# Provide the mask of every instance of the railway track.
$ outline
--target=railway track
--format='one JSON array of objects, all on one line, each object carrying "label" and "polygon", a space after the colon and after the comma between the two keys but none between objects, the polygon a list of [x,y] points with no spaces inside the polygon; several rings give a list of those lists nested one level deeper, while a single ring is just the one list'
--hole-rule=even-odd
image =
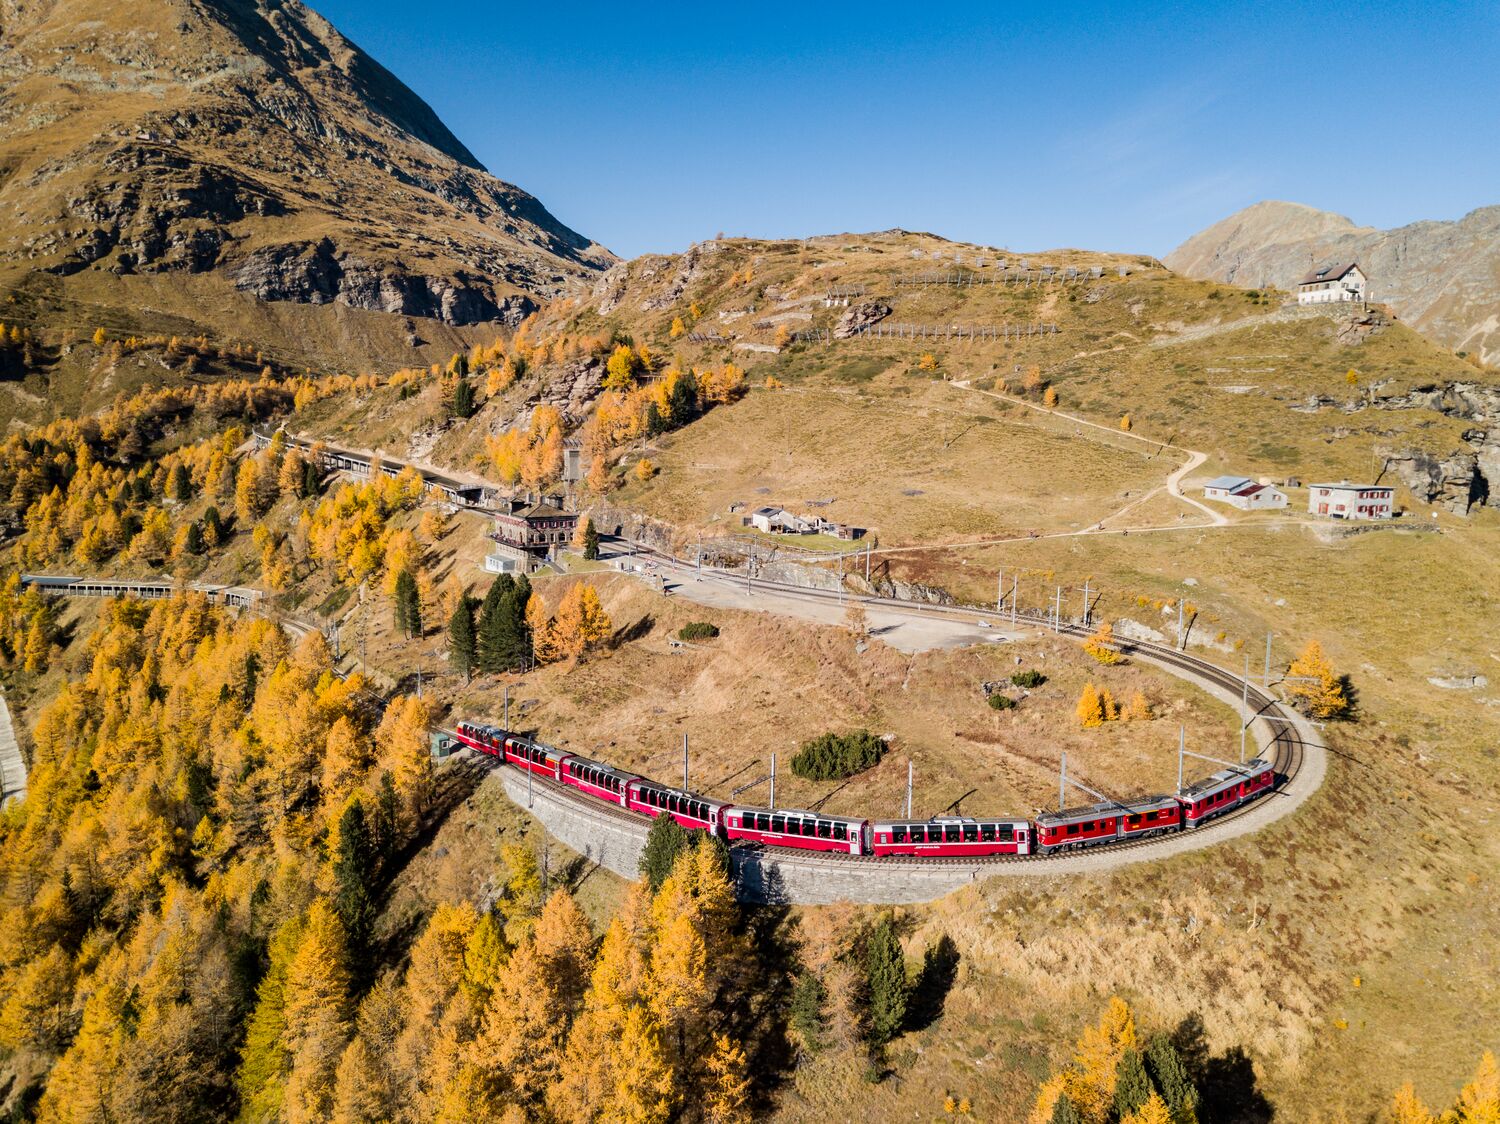
[{"label": "railway track", "polygon": [[[817,852],[742,843],[735,848],[756,852],[780,864],[791,863],[804,870],[850,870],[865,867],[885,875],[907,871],[972,871],[975,878],[1001,872],[1070,873],[1099,868],[1098,858],[1112,866],[1205,847],[1238,835],[1258,820],[1268,821],[1284,813],[1273,802],[1285,800],[1304,773],[1309,745],[1302,734],[1306,724],[1270,692],[1201,657],[1149,641],[1118,641],[1120,650],[1231,696],[1245,696],[1252,707],[1252,723],[1262,721],[1272,734],[1261,754],[1268,753],[1277,775],[1277,786],[1264,796],[1221,814],[1199,828],[1049,854],[1001,855],[966,858],[902,858]],[[1009,615],[974,607],[924,604],[844,594],[843,601],[922,614],[1009,621]],[[532,783],[578,806],[643,832],[649,826],[641,817],[616,806],[581,796],[575,789],[535,776]],[[757,580],[754,584],[787,596],[826,601],[839,597],[837,593]],[[677,571],[695,572],[694,568],[660,551],[643,547],[638,551]],[[1056,627],[1058,633],[1081,638],[1091,634],[1090,628],[1069,621]],[[1021,613],[1028,625],[1053,628],[1052,622],[1035,613]],[[1310,790],[1287,802],[1288,813]],[[1321,782],[1321,761],[1315,780]]]}]

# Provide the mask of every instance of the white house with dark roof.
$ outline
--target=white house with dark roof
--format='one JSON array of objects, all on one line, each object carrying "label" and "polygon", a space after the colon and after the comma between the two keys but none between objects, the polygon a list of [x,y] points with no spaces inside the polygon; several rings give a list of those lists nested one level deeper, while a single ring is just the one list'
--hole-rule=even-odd
[{"label": "white house with dark roof", "polygon": [[1213,479],[1205,485],[1204,494],[1206,499],[1222,502],[1244,510],[1275,509],[1285,508],[1289,502],[1285,493],[1268,484],[1259,483],[1246,477],[1227,475]]},{"label": "white house with dark roof", "polygon": [[1343,302],[1365,302],[1369,280],[1356,262],[1332,264],[1312,271],[1299,281],[1297,287],[1298,305],[1304,305]]}]

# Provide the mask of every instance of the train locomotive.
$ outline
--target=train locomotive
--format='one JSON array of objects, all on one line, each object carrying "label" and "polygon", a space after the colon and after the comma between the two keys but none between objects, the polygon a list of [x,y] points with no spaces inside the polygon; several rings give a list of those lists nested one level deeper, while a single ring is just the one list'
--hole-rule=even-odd
[{"label": "train locomotive", "polygon": [[1037,814],[1034,818],[941,816],[926,820],[870,820],[797,810],[739,806],[681,789],[478,722],[460,720],[454,730],[460,744],[648,819],[667,814],[688,830],[704,830],[728,841],[745,841],[768,846],[860,856],[945,859],[1045,855],[1192,830],[1273,790],[1278,780],[1272,763],[1260,758],[1227,767],[1175,793],[1132,798]]}]

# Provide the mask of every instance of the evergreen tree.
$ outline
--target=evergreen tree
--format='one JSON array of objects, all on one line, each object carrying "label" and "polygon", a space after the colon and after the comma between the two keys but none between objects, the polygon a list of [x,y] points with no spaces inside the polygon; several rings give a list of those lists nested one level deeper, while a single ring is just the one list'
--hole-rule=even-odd
[{"label": "evergreen tree", "polygon": [[333,907],[344,927],[352,960],[357,964],[364,962],[363,953],[367,949],[376,913],[376,907],[371,890],[375,875],[375,850],[361,801],[357,798],[351,800],[340,818],[337,828],[337,851],[332,857],[332,869],[334,878]]},{"label": "evergreen tree", "polygon": [[406,634],[409,639],[421,634],[421,621],[419,596],[415,578],[409,568],[403,568],[397,576],[394,597],[394,608],[395,626]]},{"label": "evergreen tree", "polygon": [[188,525],[184,542],[184,549],[190,554],[195,555],[202,554],[204,547],[203,534],[197,521]]},{"label": "evergreen tree", "polygon": [[509,573],[501,573],[492,583],[480,607],[476,644],[476,657],[478,669],[484,673],[496,673],[507,669],[511,646],[508,625],[508,610],[503,606],[507,597],[515,591],[515,579]]},{"label": "evergreen tree", "polygon": [[808,971],[799,977],[793,989],[789,1011],[790,1024],[803,1050],[808,1053],[816,1053],[823,1045],[822,1037],[824,1030],[824,1007],[827,997],[826,987],[815,973]]},{"label": "evergreen tree", "polygon": [[143,471],[135,477],[132,483],[132,496],[136,503],[148,503],[152,497],[152,492],[149,475]]},{"label": "evergreen tree", "polygon": [[672,384],[667,403],[668,411],[673,423],[678,426],[684,425],[696,416],[698,409],[698,384],[696,378],[689,371],[684,371]]},{"label": "evergreen tree", "polygon": [[1050,1124],[1083,1124],[1083,1119],[1066,1093],[1060,1095],[1054,1105]]},{"label": "evergreen tree", "polygon": [[372,849],[379,868],[383,871],[387,870],[400,845],[400,800],[393,773],[388,769],[381,773],[372,825]]},{"label": "evergreen tree", "polygon": [[517,576],[510,594],[504,601],[505,622],[504,635],[507,646],[506,652],[507,666],[521,666],[531,657],[531,639],[527,622],[527,608],[532,596],[532,586],[525,574]]},{"label": "evergreen tree", "polygon": [[191,479],[187,467],[181,463],[177,463],[173,468],[169,478],[168,489],[170,497],[179,503],[188,503],[192,497]]},{"label": "evergreen tree", "polygon": [[1168,1036],[1158,1034],[1148,1044],[1145,1059],[1148,1072],[1155,1087],[1160,1091],[1174,1118],[1179,1123],[1194,1119],[1199,1099],[1199,1094],[1177,1050]]},{"label": "evergreen tree", "polygon": [[597,560],[599,556],[599,536],[592,520],[586,518],[583,536],[583,556],[585,560],[592,561]]},{"label": "evergreen tree", "polygon": [[655,893],[669,875],[681,852],[694,844],[692,837],[670,814],[663,813],[654,819],[649,829],[638,867],[639,873]]},{"label": "evergreen tree", "polygon": [[301,494],[302,498],[309,498],[317,495],[319,491],[320,476],[317,466],[313,460],[308,460],[303,463],[302,470]]},{"label": "evergreen tree", "polygon": [[651,401],[647,405],[644,416],[644,425],[645,435],[649,437],[660,435],[666,428],[662,415],[655,401]]},{"label": "evergreen tree", "polygon": [[476,664],[477,650],[474,617],[474,602],[466,593],[459,598],[448,624],[449,648],[449,660],[454,669],[463,674],[466,682],[470,680]]},{"label": "evergreen tree", "polygon": [[1140,1052],[1132,1047],[1123,1052],[1116,1066],[1114,1101],[1114,1112],[1122,1118],[1131,1114],[1143,1106],[1155,1091]]},{"label": "evergreen tree", "polygon": [[890,917],[883,917],[869,932],[866,939],[865,962],[869,1001],[869,1031],[872,1044],[878,1047],[891,1040],[903,1024],[908,1000],[908,989],[904,957]]},{"label": "evergreen tree", "polygon": [[454,390],[452,412],[454,417],[461,419],[468,419],[474,414],[474,387],[466,378],[460,378],[456,385]]}]

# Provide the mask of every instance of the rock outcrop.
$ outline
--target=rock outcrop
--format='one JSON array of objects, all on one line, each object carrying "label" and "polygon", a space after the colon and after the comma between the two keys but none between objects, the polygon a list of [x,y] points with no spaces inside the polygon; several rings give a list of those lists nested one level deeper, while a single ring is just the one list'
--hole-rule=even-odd
[{"label": "rock outcrop", "polygon": [[859,334],[867,328],[889,316],[892,311],[891,306],[879,301],[868,301],[851,306],[840,317],[833,330],[833,336],[837,339],[847,339]]},{"label": "rock outcrop", "polygon": [[1187,275],[1253,287],[1268,285],[1289,289],[1313,268],[1337,261],[1358,261],[1369,277],[1375,300],[1390,304],[1404,321],[1449,347],[1474,353],[1488,363],[1500,362],[1500,205],[1480,208],[1453,222],[1421,221],[1391,231],[1359,226],[1345,217],[1294,203],[1269,201],[1255,204],[1192,236],[1164,259],[1169,268]]}]

